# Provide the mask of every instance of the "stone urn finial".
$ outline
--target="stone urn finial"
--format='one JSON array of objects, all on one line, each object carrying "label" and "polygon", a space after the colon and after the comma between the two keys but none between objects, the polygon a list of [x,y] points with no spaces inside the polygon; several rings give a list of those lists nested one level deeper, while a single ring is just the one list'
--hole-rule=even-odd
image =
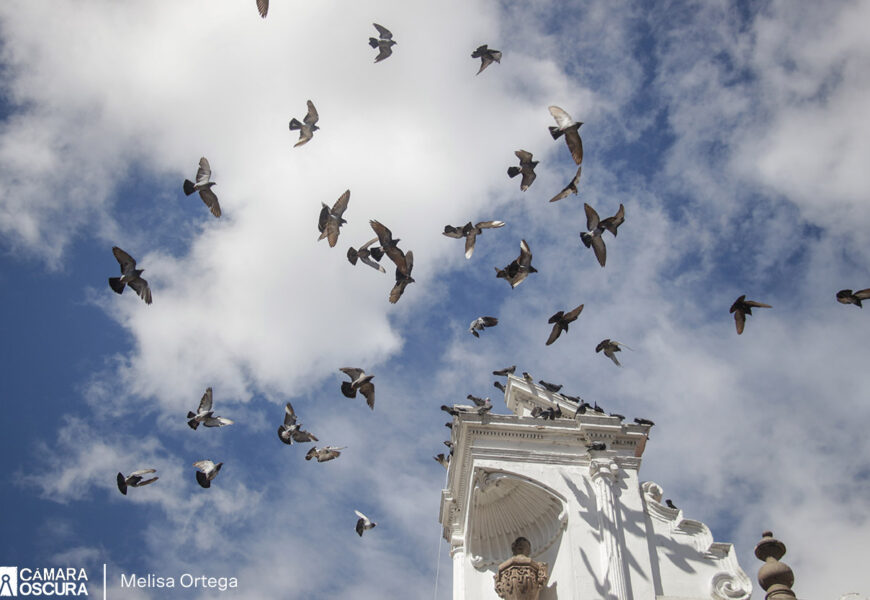
[{"label": "stone urn finial", "polygon": [[537,562],[530,558],[531,550],[531,543],[525,537],[518,537],[511,546],[513,556],[498,566],[498,573],[494,576],[495,582],[495,590],[499,597],[508,600],[537,600],[541,590],[545,585],[548,578],[548,566],[544,563]]},{"label": "stone urn finial", "polygon": [[786,546],[780,541],[774,538],[772,532],[766,530],[762,535],[762,540],[756,545],[755,556],[766,563],[759,569],[758,576],[759,583],[766,592],[765,600],[789,600],[797,598],[791,588],[794,583],[794,574],[791,568],[779,560],[786,552]]}]

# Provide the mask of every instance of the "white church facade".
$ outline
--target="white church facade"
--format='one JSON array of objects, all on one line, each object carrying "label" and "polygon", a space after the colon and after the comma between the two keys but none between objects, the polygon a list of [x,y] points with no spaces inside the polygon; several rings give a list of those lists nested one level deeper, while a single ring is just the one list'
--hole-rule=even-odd
[{"label": "white church facade", "polygon": [[[531,600],[748,600],[753,586],[736,561],[732,544],[716,543],[704,523],[683,518],[680,511],[662,504],[662,490],[653,482],[640,482],[639,469],[650,426],[623,422],[622,418],[590,411],[571,419],[578,405],[523,378],[509,376],[504,396],[512,415],[463,413],[455,418],[452,429],[453,453],[448,467],[447,486],[442,492],[440,523],[452,550],[454,600],[496,600],[500,598]],[[533,408],[560,408],[567,418],[547,420],[531,417]],[[587,450],[592,442],[604,442],[604,450]]]}]

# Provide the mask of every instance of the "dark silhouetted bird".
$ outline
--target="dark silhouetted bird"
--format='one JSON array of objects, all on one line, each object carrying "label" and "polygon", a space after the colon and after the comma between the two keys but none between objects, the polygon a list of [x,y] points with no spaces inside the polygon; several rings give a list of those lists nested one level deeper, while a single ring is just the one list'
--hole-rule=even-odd
[{"label": "dark silhouetted bird", "polygon": [[213,479],[215,478],[221,469],[223,464],[222,462],[216,464],[210,460],[201,460],[192,464],[199,470],[196,473],[196,479],[200,486],[204,488],[209,488]]},{"label": "dark silhouetted bird", "polygon": [[585,445],[588,451],[606,451],[606,443],[602,441],[596,441]]},{"label": "dark silhouetted bird", "polygon": [[375,402],[375,392],[374,385],[371,381],[375,375],[367,375],[362,368],[348,368],[346,367],[339,370],[350,377],[351,381],[342,382],[341,388],[342,394],[349,398],[355,398],[358,390],[364,396],[369,407],[373,410]]},{"label": "dark silhouetted bird", "polygon": [[189,428],[195,430],[202,424],[207,427],[219,427],[234,424],[232,420],[218,416],[213,415],[214,411],[212,410],[213,396],[212,388],[209,386],[203,395],[199,404],[197,412],[189,411],[187,415]]},{"label": "dark silhouetted bird", "polygon": [[347,253],[347,258],[352,265],[356,265],[358,259],[365,264],[385,274],[385,268],[378,263],[384,254],[383,250],[379,247],[370,248],[370,245],[378,241],[378,238],[373,238],[357,249],[350,247]]},{"label": "dark silhouetted bird", "polygon": [[359,517],[356,524],[355,529],[359,536],[361,537],[365,531],[374,528],[377,524],[369,519],[369,518],[359,511],[355,510],[355,514]]},{"label": "dark silhouetted bird", "polygon": [[549,318],[548,323],[554,324],[547,342],[546,340],[546,345],[552,344],[560,335],[564,331],[568,331],[570,323],[576,320],[583,309],[584,304],[582,304],[567,313],[559,311]]},{"label": "dark silhouetted bird", "polygon": [[411,277],[411,273],[413,266],[413,251],[403,252],[397,245],[400,240],[393,238],[390,230],[382,224],[375,220],[371,220],[370,224],[373,230],[377,235],[383,252],[393,261],[396,266],[396,282],[390,294],[390,303],[396,303],[402,295],[407,285],[416,281]]},{"label": "dark silhouetted bird", "polygon": [[729,312],[734,314],[737,333],[742,334],[745,324],[745,319],[746,315],[751,315],[751,308],[772,308],[771,305],[749,300],[750,301],[745,300],[745,295],[741,295],[732,305]]},{"label": "dark silhouetted bird", "polygon": [[215,182],[210,181],[211,171],[208,160],[203,156],[200,160],[196,176],[196,183],[192,182],[188,179],[184,179],[183,188],[185,195],[189,196],[195,192],[199,192],[199,196],[215,217],[221,217],[221,210],[218,199],[211,187],[215,185]]},{"label": "dark silhouetted bird", "polygon": [[387,29],[379,24],[373,23],[373,25],[378,31],[380,39],[372,37],[369,38],[369,45],[373,48],[377,48],[379,52],[374,61],[376,63],[389,57],[392,53],[392,47],[398,43],[392,40],[393,34]]},{"label": "dark silhouetted bird", "polygon": [[116,246],[112,250],[114,255],[120,266],[121,277],[112,277],[108,279],[111,289],[120,295],[128,284],[149,306],[152,302],[152,296],[150,288],[146,280],[140,276],[144,271],[144,269],[136,269],[136,262],[128,253]]},{"label": "dark silhouetted bird", "polygon": [[438,463],[442,465],[445,469],[449,467],[449,458],[443,453],[439,453],[439,454],[433,457]]},{"label": "dark silhouetted bird", "polygon": [[605,356],[611,359],[617,366],[621,366],[614,353],[621,351],[622,346],[631,350],[628,346],[617,341],[613,341],[609,339],[603,339],[596,347],[595,351],[598,353],[603,351]]},{"label": "dark silhouetted bird", "polygon": [[119,491],[126,496],[128,487],[141,487],[157,481],[159,477],[154,477],[146,480],[142,477],[148,474],[155,473],[156,469],[145,469],[136,471],[125,477],[122,473],[118,473],[116,478]]},{"label": "dark silhouetted bird", "polygon": [[569,114],[557,106],[549,106],[549,111],[556,121],[557,127],[550,126],[549,131],[554,140],[564,135],[569,150],[576,164],[581,165],[583,158],[583,151],[582,142],[579,132],[579,128],[583,123],[574,121]]},{"label": "dark silhouetted bird", "polygon": [[494,383],[493,381],[493,386],[500,390],[502,393],[506,393],[506,387],[501,382],[497,381],[495,381]]},{"label": "dark silhouetted bird", "polygon": [[470,323],[469,332],[476,337],[480,338],[478,331],[483,331],[487,327],[493,327],[498,325],[498,319],[495,317],[485,316],[481,316]]},{"label": "dark silhouetted bird", "polygon": [[521,191],[525,191],[530,187],[536,176],[534,170],[539,161],[532,161],[533,155],[523,149],[515,151],[515,155],[520,159],[520,166],[512,166],[508,168],[507,173],[512,178],[522,173],[521,186]]},{"label": "dark silhouetted bird", "polygon": [[503,269],[495,268],[497,274],[497,278],[502,278],[506,279],[513,289],[522,282],[531,273],[536,273],[537,271],[531,264],[532,256],[529,246],[525,240],[521,240],[519,257],[513,261]]},{"label": "dark silhouetted bird", "polygon": [[640,425],[654,426],[654,422],[648,419],[642,418],[634,418],[634,422]]},{"label": "dark silhouetted bird", "polygon": [[265,18],[267,15],[269,7],[269,0],[256,0],[257,9],[261,17]]},{"label": "dark silhouetted bird", "polygon": [[317,241],[327,238],[330,247],[334,247],[337,242],[341,225],[347,222],[343,218],[343,214],[347,208],[351,191],[346,190],[335,203],[331,209],[323,202],[318,223],[318,228],[321,233]]},{"label": "dark silhouetted bird", "polygon": [[555,384],[548,382],[544,380],[538,380],[538,384],[548,391],[552,393],[558,393],[562,389],[563,385],[559,384]]},{"label": "dark silhouetted bird", "polygon": [[294,117],[289,121],[289,128],[291,131],[300,130],[299,138],[294,148],[305,144],[312,139],[313,133],[320,129],[316,124],[319,118],[317,111],[311,100],[307,101],[308,112],[301,122]]},{"label": "dark silhouetted bird", "polygon": [[318,438],[309,432],[302,430],[300,425],[297,422],[297,416],[291,404],[287,402],[285,408],[284,422],[278,429],[278,434],[280,441],[291,446],[293,442],[302,443],[314,441],[318,441]]},{"label": "dark silhouetted bird", "polygon": [[625,220],[625,212],[624,205],[621,204],[616,214],[600,221],[599,227],[608,231],[616,237],[618,228]]},{"label": "dark silhouetted bird", "polygon": [[837,301],[844,304],[854,304],[861,308],[862,308],[862,300],[870,299],[870,288],[853,292],[849,289],[839,290],[836,295]]},{"label": "dark silhouetted bird", "polygon": [[666,505],[670,508],[675,510],[679,510],[673,503],[671,499],[666,499]]},{"label": "dark silhouetted bird", "polygon": [[562,417],[562,412],[560,407],[556,406],[543,409],[539,406],[535,406],[531,411],[531,415],[535,418],[541,417],[545,420],[554,420]]},{"label": "dark silhouetted bird", "polygon": [[576,195],[578,192],[578,186],[581,174],[582,167],[578,166],[576,173],[571,182],[549,201],[551,202],[555,202],[565,198],[572,193]]},{"label": "dark silhouetted bird", "polygon": [[493,62],[499,63],[502,56],[502,52],[493,49],[489,49],[487,43],[478,47],[471,55],[472,58],[481,58],[481,65],[477,74],[478,75]]},{"label": "dark silhouetted bird", "polygon": [[317,462],[326,462],[337,458],[341,453],[340,451],[347,447],[340,447],[326,446],[322,448],[313,447],[306,453],[305,460],[311,460],[312,458],[316,458]]},{"label": "dark silhouetted bird", "polygon": [[506,376],[515,372],[516,364],[511,366],[500,370],[496,370],[492,372],[493,375],[498,376]]},{"label": "dark silhouetted bird", "polygon": [[473,225],[470,221],[462,227],[456,227],[449,225],[444,226],[443,235],[458,239],[465,238],[465,256],[468,260],[472,255],[474,250],[476,238],[485,228],[499,228],[505,226],[505,222],[494,220],[492,221],[483,221]]},{"label": "dark silhouetted bird", "polygon": [[604,229],[601,225],[598,213],[590,206],[584,202],[584,207],[587,219],[587,231],[579,234],[582,242],[587,248],[592,247],[596,257],[601,267],[605,267],[606,257],[606,248],[601,235]]}]

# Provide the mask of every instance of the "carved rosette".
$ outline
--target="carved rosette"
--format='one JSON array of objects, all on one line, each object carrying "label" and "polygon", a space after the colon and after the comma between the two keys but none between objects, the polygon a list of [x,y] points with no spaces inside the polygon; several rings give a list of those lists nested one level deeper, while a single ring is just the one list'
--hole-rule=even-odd
[{"label": "carved rosette", "polygon": [[498,573],[494,576],[495,582],[495,590],[499,597],[508,600],[537,600],[541,590],[546,584],[549,574],[547,565],[533,560],[527,556],[521,555],[516,555],[499,565]]}]

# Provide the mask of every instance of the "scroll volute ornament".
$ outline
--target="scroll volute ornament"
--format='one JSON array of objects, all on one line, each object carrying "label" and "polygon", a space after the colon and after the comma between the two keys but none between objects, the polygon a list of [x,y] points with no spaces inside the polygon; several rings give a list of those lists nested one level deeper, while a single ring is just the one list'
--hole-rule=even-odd
[{"label": "scroll volute ornament", "polygon": [[508,600],[537,600],[548,578],[548,566],[544,563],[537,562],[530,558],[531,546],[526,538],[518,537],[512,545],[513,556],[498,566],[498,573],[494,576],[495,582],[495,590],[499,597]]}]

